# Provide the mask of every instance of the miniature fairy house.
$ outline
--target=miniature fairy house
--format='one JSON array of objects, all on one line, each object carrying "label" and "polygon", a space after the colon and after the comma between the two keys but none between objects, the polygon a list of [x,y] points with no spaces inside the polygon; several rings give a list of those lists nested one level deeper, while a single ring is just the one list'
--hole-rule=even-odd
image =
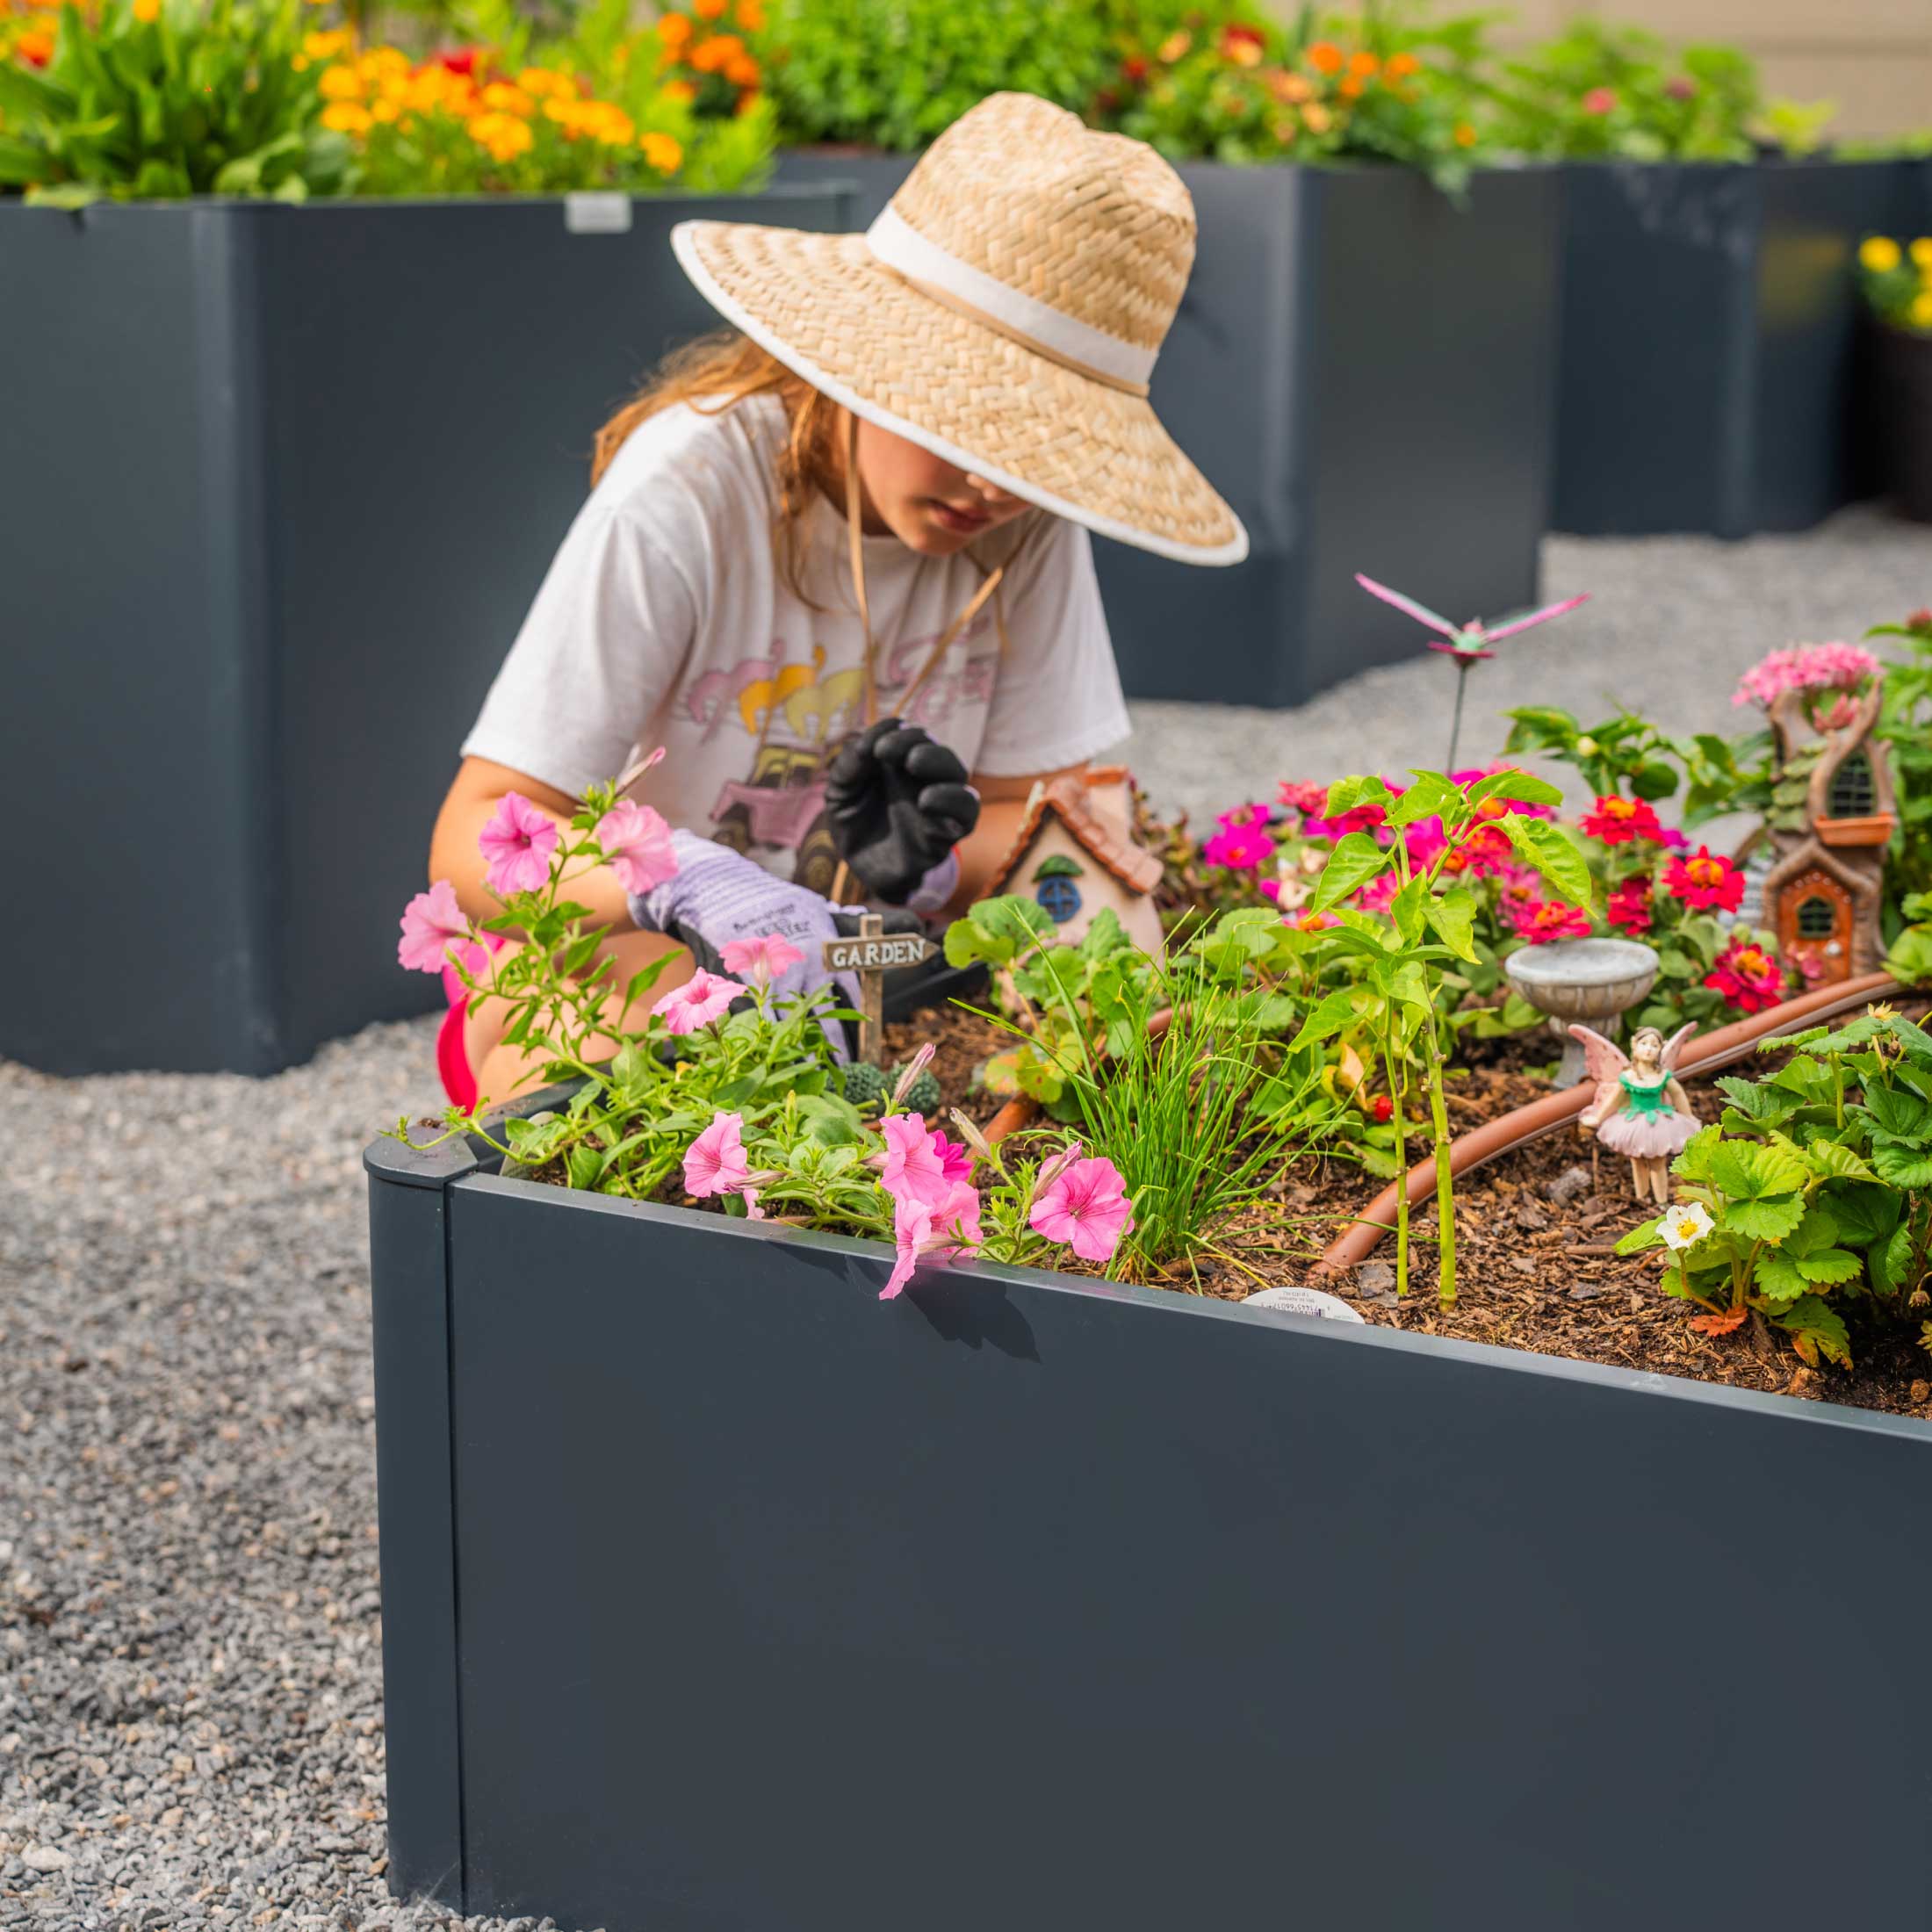
[{"label": "miniature fairy house", "polygon": [[994,876],[991,892],[1029,897],[1049,913],[1068,943],[1078,943],[1102,907],[1112,910],[1134,943],[1156,958],[1163,952],[1162,928],[1152,895],[1162,876],[1161,861],[1133,841],[1128,775],[1124,768],[1108,766],[1061,777],[1034,786],[1009,850]]},{"label": "miniature fairy house", "polygon": [[1880,919],[1885,852],[1895,823],[1895,798],[1885,744],[1871,737],[1882,708],[1882,681],[1875,678],[1862,696],[1844,695],[1820,717],[1807,710],[1805,691],[1783,691],[1769,709],[1779,754],[1771,812],[1744,848],[1770,859],[1763,881],[1763,919],[1774,932],[1781,953],[1801,967],[1811,984],[1831,983],[1879,969],[1885,955]]}]

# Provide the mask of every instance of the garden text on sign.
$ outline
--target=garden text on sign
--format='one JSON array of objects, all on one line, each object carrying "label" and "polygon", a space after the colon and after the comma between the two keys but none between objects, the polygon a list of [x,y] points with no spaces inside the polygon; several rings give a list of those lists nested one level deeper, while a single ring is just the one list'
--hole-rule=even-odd
[{"label": "garden text on sign", "polygon": [[862,914],[857,936],[837,937],[822,941],[822,962],[827,972],[852,971],[859,980],[861,1023],[858,1051],[861,1061],[879,1066],[883,1048],[883,976],[886,970],[920,964],[938,949],[919,933],[883,934],[881,916]]}]

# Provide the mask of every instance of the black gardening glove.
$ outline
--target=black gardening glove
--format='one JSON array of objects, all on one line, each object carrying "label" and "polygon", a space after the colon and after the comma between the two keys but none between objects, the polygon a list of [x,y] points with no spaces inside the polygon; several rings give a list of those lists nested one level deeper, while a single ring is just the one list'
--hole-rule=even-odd
[{"label": "black gardening glove", "polygon": [[919,728],[887,717],[847,742],[828,768],[825,803],[829,829],[840,857],[871,893],[890,904],[905,904],[977,825],[981,804],[960,759]]}]

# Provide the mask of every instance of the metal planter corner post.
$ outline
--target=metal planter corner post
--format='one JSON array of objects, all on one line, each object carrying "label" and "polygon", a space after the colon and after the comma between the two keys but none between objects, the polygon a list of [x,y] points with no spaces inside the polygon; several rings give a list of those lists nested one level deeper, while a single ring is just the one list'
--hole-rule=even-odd
[{"label": "metal planter corner post", "polygon": [[1099,572],[1126,688],[1133,696],[1294,704],[1359,671],[1416,653],[1416,627],[1362,595],[1352,579],[1358,569],[1402,586],[1456,616],[1492,616],[1535,601],[1549,487],[1560,198],[1558,172],[1542,168],[1480,172],[1460,206],[1413,171],[1393,168],[1231,168],[1203,163],[1181,168],[1200,213],[1200,240],[1193,276],[1155,372],[1151,398],[1164,424],[1243,516],[1253,544],[1247,562],[1222,571],[1189,568],[1110,542],[1097,544]]},{"label": "metal planter corner post", "polygon": [[[1894,1648],[1864,1641],[1875,1604],[1922,1604],[1932,1589],[1932,1546],[1916,1533],[1932,1469],[1928,1424],[1027,1271],[937,1271],[882,1306],[883,1247],[500,1180],[461,1155],[414,1159],[386,1143],[371,1154],[393,1878],[470,1911],[629,1932],[983,1932],[989,1926],[1298,1923],[1359,1931],[1622,1932],[1919,1924],[1932,1830],[1925,1691]],[[1814,1789],[1822,1766],[1859,1791],[1857,1845],[1838,1858],[1779,1857],[1758,1842],[1764,1792]]]},{"label": "metal planter corner post", "polygon": [[[674,263],[668,228],[691,215],[848,227],[846,197],[822,188],[773,196],[641,198],[600,212],[629,215],[622,232],[581,232],[560,200],[97,205],[77,214],[0,205],[0,414],[11,459],[0,472],[0,632],[7,666],[0,753],[16,797],[35,799],[61,834],[24,844],[13,857],[18,898],[36,907],[38,939],[0,966],[0,1054],[64,1075],[135,1068],[269,1073],[370,1021],[421,1012],[440,997],[434,981],[397,967],[393,922],[424,879],[429,832],[464,734],[586,487],[594,431],[666,348],[717,320]],[[83,943],[110,926],[121,943]]]},{"label": "metal planter corner post", "polygon": [[1909,226],[1913,163],[1812,161],[1728,164],[1579,163],[1568,168],[1554,526],[1579,535],[1709,534],[1729,537],[1807,528],[1872,488],[1870,462],[1859,444],[1856,401],[1860,312],[1854,263],[1861,235]]}]

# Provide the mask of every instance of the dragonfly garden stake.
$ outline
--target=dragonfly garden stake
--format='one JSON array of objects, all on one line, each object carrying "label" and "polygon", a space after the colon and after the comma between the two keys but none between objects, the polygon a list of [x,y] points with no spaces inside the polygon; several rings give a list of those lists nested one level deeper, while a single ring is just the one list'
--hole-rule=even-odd
[{"label": "dragonfly garden stake", "polygon": [[1539,609],[1492,629],[1476,619],[1459,627],[1412,599],[1357,572],[1355,580],[1367,592],[1437,631],[1447,642],[1430,641],[1428,648],[1450,655],[1455,663],[1458,677],[1446,769],[1455,770],[1467,675],[1474,663],[1495,655],[1489,646],[1502,639],[1571,610],[1588,600],[1588,592]]}]

